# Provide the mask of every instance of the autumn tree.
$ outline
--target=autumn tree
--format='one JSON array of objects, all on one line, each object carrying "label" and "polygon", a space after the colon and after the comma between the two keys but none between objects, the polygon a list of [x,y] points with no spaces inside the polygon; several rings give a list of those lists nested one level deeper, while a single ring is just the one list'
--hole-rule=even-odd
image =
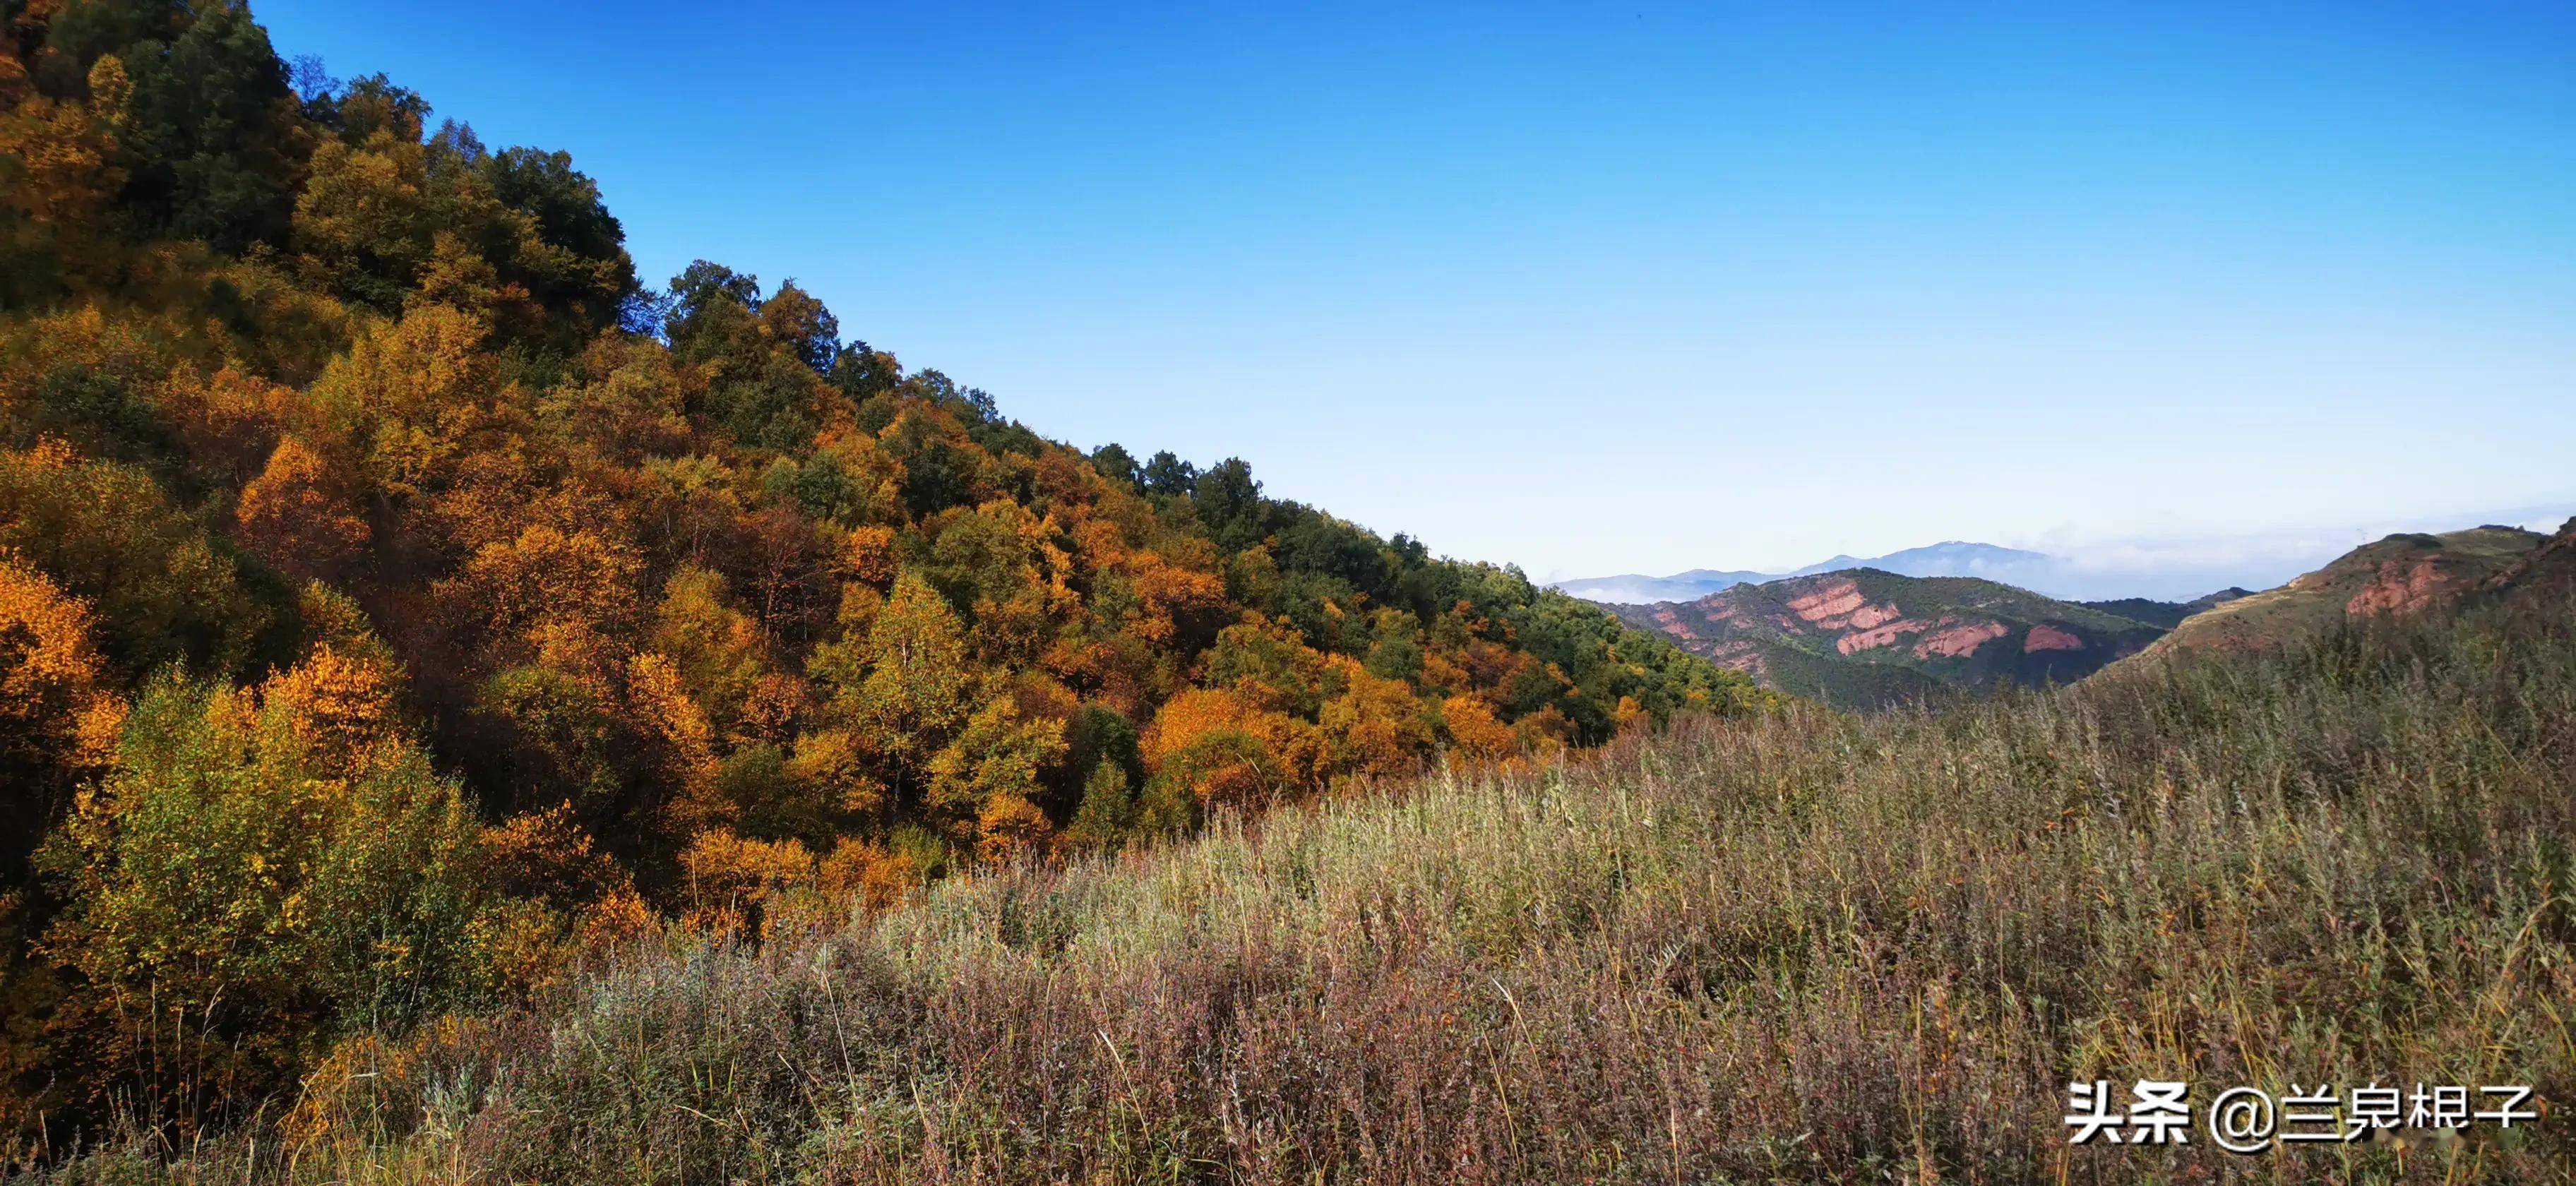
[{"label": "autumn tree", "polygon": [[669,577],[646,638],[649,645],[672,661],[682,681],[718,734],[733,734],[749,723],[767,671],[762,638],[753,619],[728,603],[726,579],[718,572],[686,565]]},{"label": "autumn tree", "polygon": [[369,493],[398,498],[431,493],[453,479],[461,461],[505,425],[508,413],[494,402],[499,386],[494,360],[485,352],[490,327],[467,312],[436,304],[411,309],[398,320],[367,324],[345,354],[336,357],[310,391],[313,408],[324,429],[351,442]]},{"label": "autumn tree", "polygon": [[[68,281],[106,269],[104,230],[128,176],[113,135],[114,103],[92,104],[38,94],[15,59],[0,55],[0,203],[13,217],[0,224],[9,230],[10,258],[0,272],[0,294],[22,307],[59,293]],[[104,58],[94,70],[96,88],[113,98],[128,84],[121,64]]]},{"label": "autumn tree", "polygon": [[62,816],[74,785],[105,767],[125,712],[92,634],[93,624],[88,605],[65,594],[51,579],[0,548],[0,816],[0,885],[16,884],[40,835]]},{"label": "autumn tree", "polygon": [[1518,740],[1509,726],[1500,721],[1484,701],[1473,696],[1454,695],[1442,700],[1439,713],[1440,725],[1454,754],[1472,763],[1493,763],[1518,751]]},{"label": "autumn tree", "polygon": [[417,129],[382,128],[361,140],[330,139],[321,144],[310,159],[310,179],[295,200],[294,238],[310,272],[342,295],[386,313],[399,312],[404,298],[432,258],[436,211],[430,189],[426,148],[419,142]]},{"label": "autumn tree", "polygon": [[43,572],[66,592],[89,601],[101,650],[125,673],[137,675],[169,661],[185,662],[201,672],[228,671],[251,660],[270,639],[275,611],[252,593],[234,561],[171,501],[148,473],[132,465],[83,459],[56,442],[22,452],[0,449],[0,548],[15,549],[20,563]]},{"label": "autumn tree", "polygon": [[1236,692],[1189,689],[1169,699],[1144,732],[1140,748],[1154,782],[1184,794],[1192,803],[1259,809],[1296,789],[1304,780],[1299,768],[1312,766],[1313,730],[1280,712],[1262,709]]},{"label": "autumn tree", "polygon": [[967,721],[973,682],[964,632],[952,608],[926,580],[909,572],[900,577],[863,638],[829,645],[816,652],[816,676],[837,687],[831,708],[883,754],[901,795],[919,794],[931,760]]},{"label": "autumn tree", "polygon": [[697,833],[681,856],[689,926],[704,932],[726,934],[744,931],[758,925],[765,910],[785,896],[812,883],[817,865],[811,853],[797,840],[766,841],[746,838],[719,827]]},{"label": "autumn tree", "polygon": [[964,835],[986,859],[994,859],[1030,851],[1042,842],[1050,829],[1046,818],[1030,801],[1040,792],[1039,771],[1062,754],[1064,745],[1060,721],[1026,718],[1009,698],[996,698],[975,711],[955,739],[930,759],[925,803]]},{"label": "autumn tree", "polygon": [[167,1111],[196,1116],[226,1100],[247,1100],[348,1025],[397,1026],[472,995],[484,981],[472,935],[488,897],[477,880],[478,829],[455,785],[438,777],[382,710],[382,685],[325,653],[257,689],[232,690],[165,680],[148,689],[125,726],[109,774],[42,855],[68,904],[47,935],[47,949],[90,988],[77,1018],[96,1066],[117,1072],[96,1086],[130,1083],[153,1093]]},{"label": "autumn tree", "polygon": [[1411,773],[1422,766],[1436,744],[1432,715],[1404,680],[1380,676],[1342,655],[1330,660],[1329,683],[1338,689],[1317,711],[1323,744],[1317,772],[1327,780],[1344,777],[1389,778]]},{"label": "autumn tree", "polygon": [[372,538],[372,530],[353,498],[348,479],[300,439],[290,436],[281,440],[261,473],[244,488],[235,509],[238,539],[273,567],[295,577],[339,576],[359,557]]}]

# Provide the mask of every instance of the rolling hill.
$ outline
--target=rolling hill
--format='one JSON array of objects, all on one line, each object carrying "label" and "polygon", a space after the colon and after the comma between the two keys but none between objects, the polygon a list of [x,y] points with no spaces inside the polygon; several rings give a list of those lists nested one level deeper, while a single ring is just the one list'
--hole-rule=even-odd
[{"label": "rolling hill", "polygon": [[2251,595],[2252,591],[2234,586],[2183,602],[2170,602],[2138,597],[2078,602],[2083,606],[2165,628],[2172,629],[2191,616],[2231,601]]},{"label": "rolling hill", "polygon": [[2483,594],[2502,594],[2545,603],[2554,598],[2565,598],[2576,594],[2576,518],[2570,518],[2554,535],[2481,584],[2477,592]]},{"label": "rolling hill", "polygon": [[2068,683],[2149,645],[2190,610],[2175,603],[2139,602],[2129,614],[2053,599],[1993,581],[1958,577],[1911,577],[1866,567],[1731,587],[1692,601],[1612,607],[1630,625],[1663,632],[1687,650],[1752,676],[1767,687],[1845,707],[1878,707],[1952,688],[1986,689],[2008,684]]},{"label": "rolling hill", "polygon": [[2406,533],[2389,536],[2355,550],[2278,588],[2233,599],[2185,619],[2143,652],[2140,659],[2187,650],[2275,651],[2316,636],[2349,619],[2411,614],[2478,590],[2497,591],[2522,581],[2549,581],[2565,566],[2566,530],[2556,538],[2517,528],[2491,525],[2440,534]]}]

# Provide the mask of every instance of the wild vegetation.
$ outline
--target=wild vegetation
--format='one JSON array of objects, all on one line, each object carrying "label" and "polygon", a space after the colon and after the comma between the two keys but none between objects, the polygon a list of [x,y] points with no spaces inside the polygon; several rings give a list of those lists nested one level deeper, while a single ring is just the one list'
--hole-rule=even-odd
[{"label": "wild vegetation", "polygon": [[664,929],[735,937],[886,906],[953,872],[1188,833],[1208,810],[1250,810],[1434,768],[1530,767],[1678,714],[1735,712],[1767,701],[1748,684],[1503,568],[1454,562],[1264,492],[1246,464],[1070,449],[1001,416],[990,396],[850,339],[811,293],[700,261],[659,291],[642,286],[596,185],[558,151],[491,148],[386,77],[337,82],[309,59],[289,68],[242,5],[144,0],[10,0],[0,8],[0,990],[0,1150],[58,1149],[125,1114],[185,1140],[259,1117],[342,1044],[521,999],[625,934]]},{"label": "wild vegetation", "polygon": [[239,4],[0,0],[0,1167],[50,1181],[1800,1181],[2316,1178],[2517,1182],[2571,1174],[2560,1117],[2495,1139],[2339,1147],[2244,1164],[2212,1150],[2068,1149],[2060,1123],[2066,1080],[2532,1082],[2550,1102],[2576,1093],[2569,847],[2576,768],[2576,644],[2564,595],[2339,624],[2262,656],[2181,655],[2076,688],[1862,719],[1786,702],[1591,607],[1264,493],[1245,464],[1071,450],[1003,417],[989,396],[851,339],[813,295],[701,261],[658,291],[641,285],[596,186],[558,152],[488,148],[395,83],[286,66]]},{"label": "wild vegetation", "polygon": [[[183,1150],[182,1180],[1405,1182],[2213,1181],[2534,1182],[2576,1178],[2563,1102],[2576,1092],[2576,915],[2567,892],[2576,873],[2576,604],[2563,599],[2352,625],[2267,657],[2189,655],[2067,689],[1860,719],[1813,709],[1680,727],[1543,769],[1445,772],[1407,793],[1226,819],[1185,845],[955,879],[882,916],[752,945],[672,930],[639,934],[514,1009],[348,1040],[254,1131]],[[2235,1156],[2213,1146],[2068,1145],[2067,1082],[2187,1078],[2203,1102],[2227,1085],[2530,1083],[2547,1103],[2541,1124]],[[69,1159],[60,1181],[120,1181],[161,1171],[149,1140]]]}]

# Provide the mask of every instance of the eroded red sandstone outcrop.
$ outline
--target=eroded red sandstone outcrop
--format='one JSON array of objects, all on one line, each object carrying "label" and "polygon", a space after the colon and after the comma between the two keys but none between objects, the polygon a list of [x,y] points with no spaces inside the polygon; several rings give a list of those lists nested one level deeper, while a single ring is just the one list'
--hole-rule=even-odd
[{"label": "eroded red sandstone outcrop", "polygon": [[2000,622],[1987,621],[1953,626],[1925,638],[1916,644],[1914,651],[1917,658],[1928,658],[1932,656],[1961,657],[1971,655],[1985,643],[2008,632],[2008,628]]},{"label": "eroded red sandstone outcrop", "polygon": [[1851,580],[1838,580],[1827,583],[1814,592],[1787,600],[1786,606],[1805,621],[1826,629],[1840,629],[1847,623],[1851,614],[1865,605],[1866,597]]},{"label": "eroded red sandstone outcrop", "polygon": [[1907,634],[1920,633],[1939,624],[1916,619],[1903,619],[1879,625],[1872,629],[1846,634],[1835,641],[1839,654],[1850,655],[1860,651],[1894,644]]},{"label": "eroded red sandstone outcrop", "polygon": [[2368,617],[2391,613],[2413,613],[2429,605],[2451,578],[2436,557],[2417,558],[2411,565],[2401,560],[2382,561],[2374,578],[2347,602],[2345,612],[2350,617]]},{"label": "eroded red sandstone outcrop", "polygon": [[1767,662],[1759,647],[1751,641],[1740,640],[1721,644],[1706,652],[1707,657],[1721,666],[1757,677],[1767,674]]},{"label": "eroded red sandstone outcrop", "polygon": [[1933,632],[1916,643],[1913,649],[1916,658],[1970,656],[1986,642],[2010,632],[2008,627],[1996,621],[1961,622],[1956,616],[1944,616],[1936,620],[1906,619],[1883,623],[1871,629],[1846,634],[1836,640],[1837,651],[1844,655],[1895,644],[1906,636]]},{"label": "eroded red sandstone outcrop", "polygon": [[2027,636],[2023,648],[2025,653],[2058,650],[2079,650],[2085,645],[2081,638],[2069,632],[2047,624],[2040,624],[2032,627]]}]

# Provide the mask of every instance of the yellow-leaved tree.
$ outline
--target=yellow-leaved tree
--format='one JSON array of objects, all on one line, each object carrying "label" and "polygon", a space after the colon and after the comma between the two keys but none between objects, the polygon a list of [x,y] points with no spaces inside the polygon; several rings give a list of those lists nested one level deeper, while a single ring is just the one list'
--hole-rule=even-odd
[{"label": "yellow-leaved tree", "polygon": [[46,936],[45,950],[87,989],[61,1019],[98,1082],[146,1093],[161,1115],[206,1116],[259,1094],[351,1027],[397,1027],[475,996],[487,982],[475,938],[479,921],[495,904],[480,879],[480,829],[455,784],[437,775],[393,712],[393,674],[384,663],[321,646],[295,667],[253,688],[208,687],[171,676],[150,684],[127,719],[106,776],[81,795],[65,827],[38,856],[67,903]]},{"label": "yellow-leaved tree", "polygon": [[90,608],[5,548],[0,548],[0,879],[15,883],[39,837],[67,808],[70,788],[105,766],[125,707],[111,690],[105,660],[95,645]]}]

